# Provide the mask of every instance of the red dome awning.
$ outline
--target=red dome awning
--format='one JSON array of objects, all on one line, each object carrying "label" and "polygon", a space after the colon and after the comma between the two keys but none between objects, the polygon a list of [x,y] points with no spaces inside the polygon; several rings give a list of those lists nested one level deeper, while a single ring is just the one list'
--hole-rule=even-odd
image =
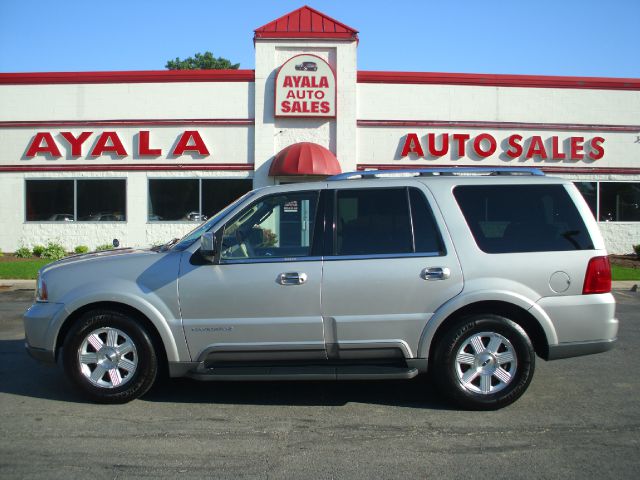
[{"label": "red dome awning", "polygon": [[301,142],[289,146],[280,151],[273,160],[269,171],[269,176],[287,176],[310,175],[318,175],[327,176],[342,173],[338,160],[332,152],[324,147],[314,143],[308,142]]}]

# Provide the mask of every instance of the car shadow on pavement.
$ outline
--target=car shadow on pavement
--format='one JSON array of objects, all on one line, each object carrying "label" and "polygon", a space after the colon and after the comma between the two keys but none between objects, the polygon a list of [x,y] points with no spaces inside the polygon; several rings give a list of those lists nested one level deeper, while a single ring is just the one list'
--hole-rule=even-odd
[{"label": "car shadow on pavement", "polygon": [[[451,408],[437,396],[432,387],[423,377],[405,381],[326,381],[212,382],[205,382],[181,378],[174,379],[162,378],[142,399],[143,401],[184,404],[197,403],[259,405],[308,406],[340,406],[355,402],[360,403],[407,407],[407,408],[447,410]],[[75,403],[88,403],[66,379],[60,366],[44,365],[29,357],[24,348],[24,339],[18,340],[0,340],[0,394],[5,394]]]},{"label": "car shadow on pavement", "polygon": [[0,393],[28,397],[70,402],[84,402],[83,398],[75,392],[64,376],[62,370],[53,365],[44,365],[29,357],[24,346],[24,339],[18,340],[0,340]]},{"label": "car shadow on pavement", "polygon": [[143,399],[152,402],[191,403],[291,406],[341,406],[351,403],[359,403],[422,409],[447,410],[454,409],[442,401],[424,377],[411,380],[367,381],[296,381],[234,382],[206,382],[187,379],[166,379],[154,387]]}]

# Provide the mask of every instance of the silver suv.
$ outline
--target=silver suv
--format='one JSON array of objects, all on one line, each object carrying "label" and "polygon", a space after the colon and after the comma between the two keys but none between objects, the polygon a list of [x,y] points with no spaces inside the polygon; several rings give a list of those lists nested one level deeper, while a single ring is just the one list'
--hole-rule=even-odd
[{"label": "silver suv", "polygon": [[543,176],[538,170],[459,169],[361,172],[339,175],[322,182],[269,187],[251,191],[181,239],[151,250],[122,249],[67,258],[47,266],[40,271],[35,302],[23,316],[29,353],[38,359],[53,362],[60,359],[71,382],[93,401],[109,403],[125,402],[145,394],[161,371],[202,380],[316,380],[409,379],[429,370],[441,393],[465,409],[495,409],[512,403],[523,394],[532,379],[536,356],[549,360],[607,351],[614,345],[618,329],[608,261],[602,236],[586,203],[571,181]]}]

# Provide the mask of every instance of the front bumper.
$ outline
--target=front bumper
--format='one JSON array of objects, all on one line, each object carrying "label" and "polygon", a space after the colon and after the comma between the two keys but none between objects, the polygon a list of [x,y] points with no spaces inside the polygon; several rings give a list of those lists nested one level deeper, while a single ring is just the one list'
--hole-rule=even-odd
[{"label": "front bumper", "polygon": [[60,320],[65,314],[64,304],[56,303],[45,302],[41,303],[35,303],[27,310],[23,316],[23,321],[26,340],[25,345],[27,350],[32,357],[42,361],[48,362],[55,361],[55,344],[59,330]]},{"label": "front bumper", "polygon": [[28,354],[33,358],[39,362],[51,364],[55,363],[55,351],[49,350],[33,347],[27,342],[25,342],[25,348]]}]

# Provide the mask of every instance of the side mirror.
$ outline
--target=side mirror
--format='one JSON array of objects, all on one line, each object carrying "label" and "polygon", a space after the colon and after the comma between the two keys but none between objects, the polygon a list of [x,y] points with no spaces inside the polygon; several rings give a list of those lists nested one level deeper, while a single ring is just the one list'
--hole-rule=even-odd
[{"label": "side mirror", "polygon": [[215,236],[213,232],[206,232],[201,236],[200,251],[202,256],[209,261],[213,263],[215,256],[216,252],[215,245]]}]

